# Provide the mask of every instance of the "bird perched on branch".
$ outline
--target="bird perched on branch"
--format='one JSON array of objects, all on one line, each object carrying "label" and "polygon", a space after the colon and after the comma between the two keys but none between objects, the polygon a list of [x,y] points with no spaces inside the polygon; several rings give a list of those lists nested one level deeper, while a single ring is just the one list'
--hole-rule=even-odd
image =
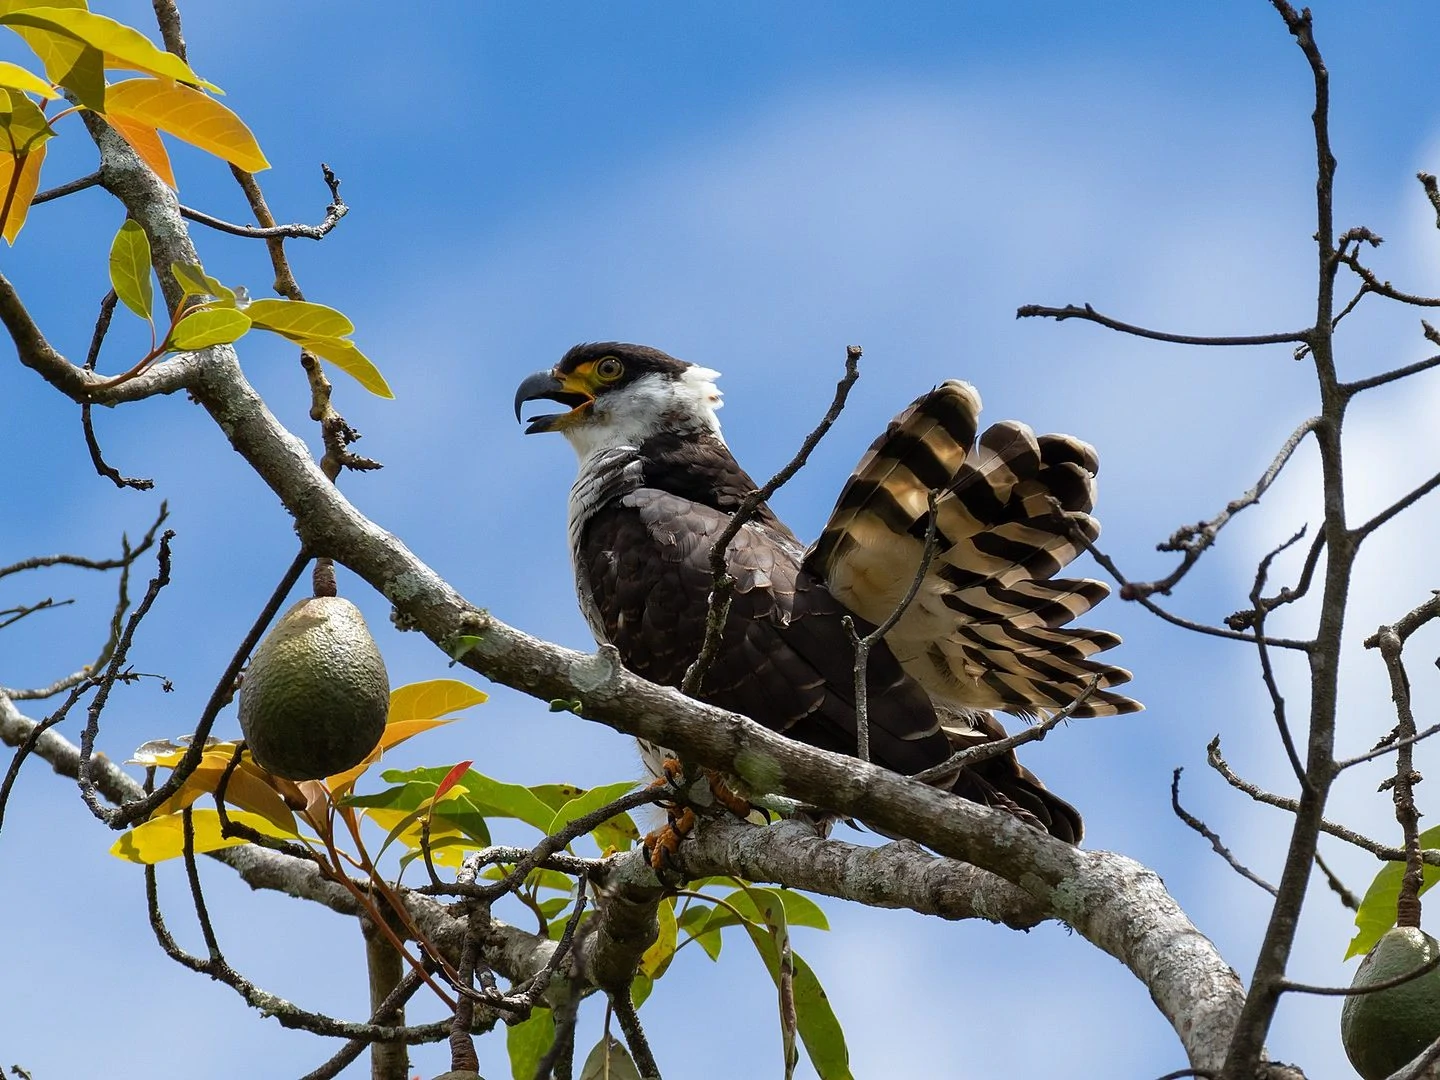
[{"label": "bird perched on branch", "polygon": [[[1066,626],[1108,595],[1100,581],[1054,577],[1100,529],[1091,515],[1097,459],[1092,447],[1067,435],[1039,436],[1019,422],[997,423],[976,440],[981,398],[967,382],[949,381],[922,396],[893,420],[852,473],[820,538],[808,551],[763,502],[739,529],[724,559],[735,590],[718,648],[695,695],[805,743],[847,754],[856,754],[855,647],[845,616],[862,635],[889,619],[920,574],[934,493],[933,555],[912,603],[870,653],[866,670],[871,761],[909,775],[944,763],[954,750],[1005,737],[992,709],[1034,718],[1071,706],[1075,717],[1137,712],[1139,703],[1112,691],[1131,675],[1093,657],[1119,643],[1116,634]],[[719,430],[717,372],[643,346],[610,342],[576,345],[554,368],[525,378],[515,397],[517,421],[527,401],[556,400],[568,411],[531,418],[525,433],[561,431],[579,455],[579,472],[569,498],[569,537],[580,605],[597,640],[614,646],[627,669],[654,682],[678,686],[702,648],[712,583],[710,549],[755,484],[733,458]],[[1082,838],[1081,815],[1050,791],[1010,751],[962,769],[949,783],[955,794],[1006,811],[1073,844]]]}]

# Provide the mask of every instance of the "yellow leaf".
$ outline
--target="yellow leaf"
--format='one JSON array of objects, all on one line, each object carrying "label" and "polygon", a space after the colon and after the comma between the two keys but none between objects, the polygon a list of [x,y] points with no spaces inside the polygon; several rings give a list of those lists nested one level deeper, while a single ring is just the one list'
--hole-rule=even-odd
[{"label": "yellow leaf", "polygon": [[[152,819],[122,834],[109,850],[115,856],[139,864],[153,864],[184,855],[184,836],[182,814],[176,813]],[[218,812],[212,810],[200,809],[191,811],[194,834],[194,851],[199,854],[244,844],[248,841],[233,837],[227,838],[221,836]],[[232,821],[246,825],[260,833],[279,838],[287,836],[262,816],[244,811],[235,811],[228,814]]]},{"label": "yellow leaf", "polygon": [[[201,80],[182,59],[158,48],[143,35],[129,26],[80,8],[49,6],[32,6],[0,14],[0,25],[40,31],[43,35],[54,39],[69,38],[99,51],[103,56],[104,67],[131,70],[199,85],[218,92],[218,88]],[[56,76],[43,52],[41,56],[53,80],[70,86]],[[34,35],[27,35],[27,40],[35,49]]]},{"label": "yellow leaf", "polygon": [[47,100],[53,100],[59,96],[47,81],[18,65],[7,61],[0,61],[0,86],[16,89],[35,94]]},{"label": "yellow leaf", "polygon": [[178,189],[168,153],[155,128],[138,123],[111,112],[106,114],[106,120],[127,142],[146,165],[164,182],[173,189]]},{"label": "yellow leaf", "polygon": [[388,723],[380,741],[363,762],[343,772],[327,778],[325,782],[334,797],[338,799],[349,791],[357,778],[382,757],[384,751],[403,742],[416,735],[451,722],[451,719],[425,719]]},{"label": "yellow leaf", "polygon": [[[14,11],[39,6],[35,0],[0,0],[0,14],[8,14]],[[87,0],[47,0],[43,6],[57,8],[70,8],[84,10],[88,10]]]},{"label": "yellow leaf", "polygon": [[115,236],[109,255],[109,274],[111,285],[119,299],[137,315],[148,322],[152,319],[153,291],[151,257],[151,250],[148,239],[142,227],[136,221],[127,218]]},{"label": "yellow leaf", "polygon": [[407,720],[436,718],[485,702],[489,695],[460,680],[438,679],[408,684],[391,691],[388,724]]},{"label": "yellow leaf", "polygon": [[333,364],[353,377],[365,388],[377,396],[392,400],[394,395],[384,378],[375,366],[351,341],[340,338],[309,338],[299,343],[305,348]]},{"label": "yellow leaf", "polygon": [[105,58],[103,52],[68,34],[51,30],[12,24],[10,28],[22,38],[41,61],[50,80],[70,90],[82,104],[97,111],[103,109],[105,85]]},{"label": "yellow leaf", "polygon": [[205,308],[193,312],[181,319],[171,332],[168,345],[173,350],[193,351],[219,344],[232,343],[247,332],[251,325],[249,318],[242,312],[231,308]]},{"label": "yellow leaf", "polygon": [[4,224],[0,234],[12,246],[25,222],[32,200],[38,189],[38,178],[46,153],[46,147],[43,143],[34,150],[18,157],[0,153],[0,192],[4,193],[0,200],[0,222]]},{"label": "yellow leaf", "polygon": [[105,116],[160,129],[252,173],[270,167],[251,132],[235,113],[206,94],[170,80],[150,78],[138,78],[113,84],[106,88]]},{"label": "yellow leaf", "polygon": [[308,302],[266,298],[253,301],[246,310],[256,325],[273,331],[302,344],[312,338],[339,338],[353,333],[355,326],[342,312],[324,305]]}]

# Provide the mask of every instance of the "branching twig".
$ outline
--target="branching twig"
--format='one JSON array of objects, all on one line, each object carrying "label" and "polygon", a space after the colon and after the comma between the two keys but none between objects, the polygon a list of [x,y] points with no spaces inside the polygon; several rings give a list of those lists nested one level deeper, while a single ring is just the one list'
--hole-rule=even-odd
[{"label": "branching twig", "polygon": [[[1073,525],[1069,533],[1075,541],[1082,544],[1100,566],[1108,572],[1120,587],[1119,594],[1122,599],[1133,600],[1156,616],[1169,623],[1194,632],[1253,644],[1256,638],[1251,634],[1197,622],[1174,614],[1160,607],[1147,595],[1142,595],[1137,586],[1126,577],[1111,557],[1100,550],[1091,539]],[[1268,638],[1268,645],[1307,652],[1312,648],[1312,642],[1283,638]]]},{"label": "branching twig", "polygon": [[837,384],[833,400],[824,417],[806,438],[793,458],[763,486],[747,495],[731,516],[730,521],[711,547],[709,560],[712,586],[708,601],[705,632],[700,651],[683,678],[680,689],[687,695],[695,697],[719,648],[728,614],[734,582],[727,572],[728,549],[731,542],[760,506],[765,502],[800,469],[843,410],[851,388],[859,376],[858,363],[863,351],[860,346],[847,346],[845,374]]},{"label": "branching twig", "polygon": [[1185,824],[1208,840],[1214,851],[1224,859],[1240,875],[1263,889],[1273,897],[1278,894],[1274,886],[1244,866],[1223,843],[1219,835],[1212,830],[1202,821],[1192,815],[1181,806],[1179,798],[1179,786],[1183,767],[1176,767],[1173,771],[1171,788],[1172,806],[1173,811]]},{"label": "branching twig", "polygon": [[1150,583],[1131,583],[1128,587],[1131,600],[1158,592],[1167,595],[1214,542],[1220,532],[1237,513],[1257,503],[1277,478],[1300,444],[1319,422],[1319,417],[1313,417],[1303,422],[1289,437],[1259,480],[1244,494],[1228,503],[1213,519],[1182,527],[1156,549],[1160,551],[1185,553],[1182,561],[1171,574],[1164,578]]},{"label": "branching twig", "polygon": [[[1294,814],[1300,809],[1299,800],[1266,791],[1236,774],[1230,767],[1220,752],[1220,741],[1218,736],[1207,745],[1207,761],[1230,785],[1255,801]],[[1375,855],[1381,861],[1404,862],[1406,853],[1400,848],[1384,844],[1337,823],[1322,818],[1319,830]],[[1429,865],[1440,866],[1440,849],[1425,849],[1422,853],[1424,861]]]},{"label": "branching twig", "polygon": [[263,226],[237,225],[183,205],[178,208],[181,215],[206,227],[235,236],[260,239],[303,238],[317,241],[323,239],[350,210],[339,193],[340,182],[328,165],[322,164],[325,181],[330,190],[332,202],[327,206],[325,219],[317,225],[294,224]]}]

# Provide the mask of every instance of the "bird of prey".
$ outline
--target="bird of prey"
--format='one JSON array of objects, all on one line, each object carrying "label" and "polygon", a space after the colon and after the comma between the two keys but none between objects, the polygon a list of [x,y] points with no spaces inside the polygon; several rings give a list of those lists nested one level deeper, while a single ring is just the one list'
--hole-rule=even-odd
[{"label": "bird of prey", "polygon": [[[1111,690],[1131,675],[1093,657],[1120,642],[1113,633],[1066,626],[1109,593],[1100,581],[1054,577],[1099,530],[1091,511],[1098,460],[1092,447],[1068,435],[1039,436],[1019,422],[997,423],[976,440],[981,398],[967,382],[949,381],[922,396],[896,417],[858,463],[818,541],[808,551],[764,503],[742,527],[726,553],[728,572],[737,584],[719,647],[696,696],[806,743],[841,753],[856,754],[854,647],[845,615],[862,635],[886,621],[909,590],[921,565],[935,491],[935,552],[915,599],[868,658],[867,689],[871,761],[909,775],[943,763],[956,749],[1005,737],[991,709],[1031,717],[1057,712],[1095,685],[1071,715],[1085,717],[1134,712],[1140,704]],[[712,578],[709,563],[712,545],[755,484],[733,457],[719,431],[717,372],[645,346],[612,342],[576,345],[552,368],[524,379],[514,398],[517,421],[526,402],[548,398],[569,410],[530,419],[525,433],[561,431],[577,452],[580,467],[569,500],[569,538],[580,605],[597,641],[614,646],[627,669],[654,682],[678,687],[702,646]],[[955,794],[1008,812],[1073,844],[1082,838],[1082,817],[1022,766],[1012,751],[964,768],[950,784]]]}]

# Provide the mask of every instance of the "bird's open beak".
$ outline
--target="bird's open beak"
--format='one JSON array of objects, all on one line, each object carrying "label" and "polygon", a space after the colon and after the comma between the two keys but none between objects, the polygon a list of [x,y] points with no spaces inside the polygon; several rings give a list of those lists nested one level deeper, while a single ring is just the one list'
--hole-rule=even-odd
[{"label": "bird's open beak", "polygon": [[552,370],[537,372],[527,377],[518,387],[515,398],[515,412],[517,421],[521,421],[523,403],[538,399],[553,400],[569,407],[569,412],[534,416],[529,421],[524,434],[561,430],[583,420],[594,400],[593,390],[588,381],[577,372],[561,377]]}]

